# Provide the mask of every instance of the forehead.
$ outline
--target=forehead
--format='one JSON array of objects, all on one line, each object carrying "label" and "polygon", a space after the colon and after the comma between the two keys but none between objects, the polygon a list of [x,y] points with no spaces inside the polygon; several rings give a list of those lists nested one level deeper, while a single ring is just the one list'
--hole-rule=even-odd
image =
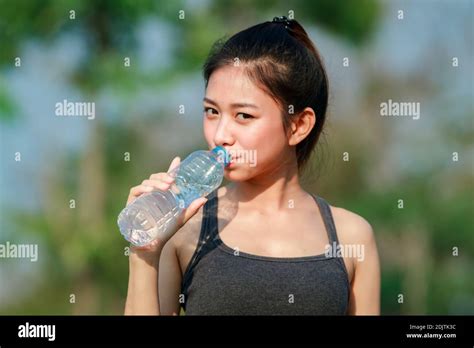
[{"label": "forehead", "polygon": [[213,72],[209,80],[206,92],[206,96],[218,102],[226,103],[239,102],[245,99],[245,101],[253,101],[260,104],[275,103],[273,99],[260,87],[250,80],[250,79],[245,72],[245,68],[241,66],[237,67],[233,66],[224,66]]}]

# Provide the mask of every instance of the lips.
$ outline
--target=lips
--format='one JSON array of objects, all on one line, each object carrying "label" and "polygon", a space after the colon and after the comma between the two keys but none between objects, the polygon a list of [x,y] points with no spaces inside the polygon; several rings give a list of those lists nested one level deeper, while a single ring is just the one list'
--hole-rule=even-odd
[{"label": "lips", "polygon": [[239,149],[235,149],[225,148],[230,158],[230,163],[235,163],[236,161],[237,160],[242,157],[242,154],[238,152],[243,151]]}]

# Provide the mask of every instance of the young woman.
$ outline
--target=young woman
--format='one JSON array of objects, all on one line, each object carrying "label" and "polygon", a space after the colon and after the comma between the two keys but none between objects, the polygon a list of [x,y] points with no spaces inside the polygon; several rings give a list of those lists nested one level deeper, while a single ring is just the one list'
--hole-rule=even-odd
[{"label": "young woman", "polygon": [[[323,128],[328,100],[328,81],[320,56],[305,31],[297,21],[276,16],[273,21],[259,24],[238,33],[225,42],[215,44],[204,66],[206,88],[203,120],[204,134],[210,149],[219,145],[225,147],[233,156],[233,162],[225,171],[225,177],[232,183],[215,191],[206,198],[197,199],[184,211],[177,230],[146,247],[140,248],[133,247],[130,257],[130,272],[125,314],[178,315],[182,307],[186,314],[209,315],[312,315],[379,314],[380,271],[376,245],[371,225],[360,216],[341,208],[330,206],[322,197],[303,191],[298,177],[317,143]],[[167,190],[174,180],[166,173],[157,173],[131,189],[127,204],[145,192],[155,189]],[[170,170],[179,164],[178,156],[171,163]],[[357,256],[344,250],[359,250]]]}]

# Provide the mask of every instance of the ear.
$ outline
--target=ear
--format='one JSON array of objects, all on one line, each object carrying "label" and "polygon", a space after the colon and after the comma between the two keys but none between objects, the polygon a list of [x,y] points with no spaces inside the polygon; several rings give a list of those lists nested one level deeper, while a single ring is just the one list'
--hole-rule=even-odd
[{"label": "ear", "polygon": [[306,138],[309,134],[313,128],[316,122],[316,116],[314,110],[307,106],[304,110],[291,121],[290,129],[290,133],[288,141],[289,141],[289,145],[296,145]]}]

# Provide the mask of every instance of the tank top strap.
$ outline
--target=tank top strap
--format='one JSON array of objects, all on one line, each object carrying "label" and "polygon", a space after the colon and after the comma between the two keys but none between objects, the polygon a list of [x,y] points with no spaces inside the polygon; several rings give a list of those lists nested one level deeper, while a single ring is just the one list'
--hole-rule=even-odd
[{"label": "tank top strap", "polygon": [[329,241],[331,245],[334,243],[337,245],[339,245],[336,229],[332,213],[329,204],[323,198],[311,193],[311,194],[317,203],[320,209],[321,214],[328,236]]},{"label": "tank top strap", "polygon": [[215,239],[218,233],[218,200],[217,189],[208,196],[208,200],[206,209],[205,209],[203,218],[204,218],[204,228],[203,239],[205,236],[206,240],[210,240]]},{"label": "tank top strap", "polygon": [[[188,287],[192,278],[194,267],[205,254],[210,251],[210,249],[213,243],[209,243],[217,235],[217,189],[207,196],[208,200],[203,207],[203,215],[201,225],[200,235],[198,241],[197,246],[183,276],[181,293],[186,296]],[[184,304],[182,308],[186,308]]]},{"label": "tank top strap", "polygon": [[[311,194],[316,201],[320,209],[320,210],[328,236],[329,243],[332,249],[336,249],[340,248],[340,246],[334,221],[330,206],[328,202],[321,197],[311,193]],[[336,260],[345,273],[348,280],[349,277],[345,263],[343,257],[335,257]]]}]

